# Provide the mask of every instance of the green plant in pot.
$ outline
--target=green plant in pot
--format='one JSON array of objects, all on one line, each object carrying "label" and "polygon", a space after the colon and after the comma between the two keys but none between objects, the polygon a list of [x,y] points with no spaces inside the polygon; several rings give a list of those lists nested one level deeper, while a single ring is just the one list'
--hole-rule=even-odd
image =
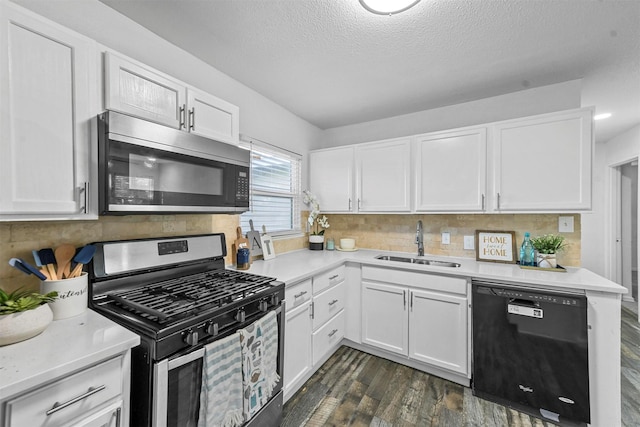
[{"label": "green plant in pot", "polygon": [[0,346],[10,344],[31,338],[41,333],[51,322],[53,318],[53,314],[47,303],[53,302],[57,296],[57,292],[51,292],[46,294],[42,294],[35,292],[21,289],[8,293],[0,288]]},{"label": "green plant in pot", "polygon": [[564,236],[553,234],[546,234],[544,235],[531,238],[531,242],[537,253],[536,259],[538,267],[547,268],[557,268],[557,262],[556,255],[567,247],[566,245]]}]

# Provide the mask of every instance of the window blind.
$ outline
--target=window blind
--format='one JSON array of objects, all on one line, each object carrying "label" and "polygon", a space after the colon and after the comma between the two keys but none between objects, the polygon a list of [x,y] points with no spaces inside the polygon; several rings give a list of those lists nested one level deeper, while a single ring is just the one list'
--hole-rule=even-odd
[{"label": "window blind", "polygon": [[300,221],[301,163],[300,155],[251,139],[240,143],[251,150],[250,203],[250,210],[242,214],[240,224],[244,232],[250,230],[249,220],[252,220],[256,231],[262,231],[263,224],[271,236],[281,236],[301,232]]}]

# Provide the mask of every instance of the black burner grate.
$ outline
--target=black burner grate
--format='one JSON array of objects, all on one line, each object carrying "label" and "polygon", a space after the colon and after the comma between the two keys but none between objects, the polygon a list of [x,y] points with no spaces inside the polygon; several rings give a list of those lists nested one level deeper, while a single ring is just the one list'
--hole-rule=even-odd
[{"label": "black burner grate", "polygon": [[120,305],[143,316],[160,322],[164,322],[191,313],[205,309],[218,308],[254,295],[266,289],[270,289],[273,278],[229,270],[215,270],[213,271],[157,282],[133,289],[112,293],[107,296]]}]

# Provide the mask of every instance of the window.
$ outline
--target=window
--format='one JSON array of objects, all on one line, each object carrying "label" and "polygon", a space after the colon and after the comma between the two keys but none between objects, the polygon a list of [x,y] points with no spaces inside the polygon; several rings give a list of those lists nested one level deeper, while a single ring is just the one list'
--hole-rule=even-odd
[{"label": "window", "polygon": [[291,234],[297,234],[301,232],[300,219],[301,156],[263,143],[258,144],[253,140],[241,143],[242,145],[251,149],[250,211],[241,214],[240,223],[244,233],[250,230],[249,220],[253,220],[254,228],[258,231],[262,231],[262,225],[273,236],[281,236]]}]

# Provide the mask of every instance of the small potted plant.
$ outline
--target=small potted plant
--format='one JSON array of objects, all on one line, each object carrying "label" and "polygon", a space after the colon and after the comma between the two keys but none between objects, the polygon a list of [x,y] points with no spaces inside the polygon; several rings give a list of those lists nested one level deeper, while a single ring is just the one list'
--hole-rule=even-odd
[{"label": "small potted plant", "polygon": [[57,296],[57,292],[52,292],[45,294],[19,289],[13,292],[8,293],[0,289],[0,346],[10,344],[31,338],[42,332],[51,322],[53,318],[53,314],[47,303],[54,301]]},{"label": "small potted plant", "polygon": [[319,203],[314,195],[308,190],[303,190],[304,196],[303,202],[310,206],[311,210],[307,221],[310,227],[309,244],[309,250],[323,250],[324,244],[324,237],[325,229],[330,227],[328,219],[325,215],[320,216],[320,208]]},{"label": "small potted plant", "polygon": [[556,257],[557,253],[565,249],[566,245],[564,236],[552,234],[546,234],[531,239],[532,244],[537,253],[536,257],[537,265],[538,267],[547,268],[557,268],[557,261]]}]

